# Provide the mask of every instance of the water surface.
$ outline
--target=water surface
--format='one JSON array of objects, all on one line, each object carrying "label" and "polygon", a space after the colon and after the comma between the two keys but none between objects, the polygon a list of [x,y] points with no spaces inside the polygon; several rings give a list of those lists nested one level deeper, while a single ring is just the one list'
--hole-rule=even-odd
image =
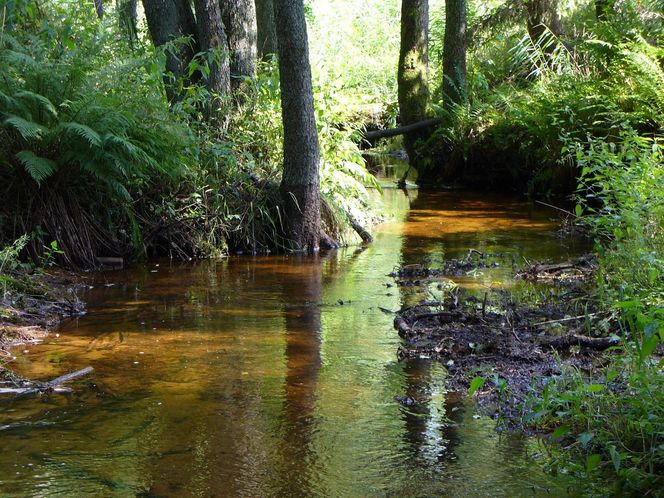
[{"label": "water surface", "polygon": [[[388,220],[377,229],[374,244],[316,256],[234,256],[218,262],[182,263],[164,261],[152,262],[144,268],[100,274],[83,298],[88,302],[88,315],[65,323],[45,344],[16,351],[16,368],[27,377],[47,379],[91,364],[96,370],[87,380],[76,383],[74,394],[0,399],[0,496],[181,496],[185,497],[354,496],[566,496],[576,483],[546,475],[540,469],[538,442],[518,435],[498,435],[491,420],[474,415],[472,404],[445,389],[445,368],[425,359],[398,363],[395,354],[400,340],[392,326],[393,317],[378,308],[395,310],[415,298],[411,290],[387,286],[393,280],[386,276],[395,266],[464,256],[469,248],[509,254],[508,260],[563,259],[579,250],[555,236],[556,214],[517,200],[456,192],[433,193],[385,189],[382,210]],[[511,285],[509,267],[457,279],[461,285],[479,289]],[[418,404],[404,408],[394,396],[411,396]]]}]

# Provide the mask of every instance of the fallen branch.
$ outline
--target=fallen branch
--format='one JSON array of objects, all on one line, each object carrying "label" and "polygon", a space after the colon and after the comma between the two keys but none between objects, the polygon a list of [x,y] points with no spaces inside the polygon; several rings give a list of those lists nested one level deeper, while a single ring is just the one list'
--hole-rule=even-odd
[{"label": "fallen branch", "polygon": [[73,391],[70,388],[60,387],[61,384],[87,374],[93,371],[93,367],[88,367],[66,374],[47,382],[30,381],[27,386],[10,388],[0,388],[0,394],[20,394],[18,395],[50,392],[64,393]]},{"label": "fallen branch", "polygon": [[428,128],[442,123],[443,119],[441,118],[430,119],[421,121],[407,125],[394,128],[370,131],[364,133],[363,139],[368,142],[372,142],[378,139],[392,137]]},{"label": "fallen branch", "polygon": [[578,346],[595,350],[604,350],[616,345],[620,342],[617,337],[599,338],[595,338],[574,334],[564,336],[542,341],[542,346],[547,346],[556,349],[568,349],[573,346]]},{"label": "fallen branch", "polygon": [[372,243],[373,239],[372,235],[362,226],[360,224],[349,212],[346,212],[347,218],[351,226],[354,230],[361,238],[365,243]]}]

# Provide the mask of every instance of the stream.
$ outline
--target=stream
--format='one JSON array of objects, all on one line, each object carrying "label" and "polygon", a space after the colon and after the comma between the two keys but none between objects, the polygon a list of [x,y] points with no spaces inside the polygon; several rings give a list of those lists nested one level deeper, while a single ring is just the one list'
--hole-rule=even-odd
[{"label": "stream", "polygon": [[[396,288],[387,274],[400,265],[426,262],[434,266],[445,258],[462,258],[469,249],[510,254],[516,264],[538,259],[564,260],[584,249],[556,236],[558,214],[514,198],[464,192],[425,192],[384,188],[381,209],[387,220],[376,228],[373,245],[349,247],[319,256],[233,256],[214,262],[150,261],[145,267],[96,274],[92,287],[81,296],[88,304],[88,315],[62,323],[46,342],[17,349],[13,367],[28,378],[47,379],[91,365],[94,373],[71,384],[75,392],[69,395],[29,396],[0,399],[0,496],[287,497],[574,496],[578,484],[566,477],[548,475],[541,470],[543,448],[536,438],[495,432],[495,421],[475,414],[472,400],[446,390],[444,366],[426,359],[397,362],[396,351],[401,341],[393,327],[393,316],[380,309],[396,310],[416,299],[412,289]],[[513,288],[512,268],[495,268],[453,279],[461,286],[479,291],[494,286]],[[413,397],[415,406],[404,406],[394,398]]]}]

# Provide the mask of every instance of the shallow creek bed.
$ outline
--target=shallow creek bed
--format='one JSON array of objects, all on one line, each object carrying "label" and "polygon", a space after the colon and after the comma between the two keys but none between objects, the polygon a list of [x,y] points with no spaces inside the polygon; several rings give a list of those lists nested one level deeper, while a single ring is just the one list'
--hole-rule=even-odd
[{"label": "shallow creek bed", "polygon": [[[450,390],[465,391],[476,376],[489,380],[477,391],[480,406],[491,415],[515,415],[519,404],[529,390],[549,377],[560,374],[562,366],[573,366],[590,372],[604,361],[598,353],[620,342],[618,337],[591,337],[591,331],[602,329],[596,325],[601,321],[608,323],[612,318],[594,310],[587,299],[586,287],[595,267],[593,257],[585,256],[572,261],[554,264],[530,264],[527,268],[516,273],[514,277],[548,287],[547,299],[530,302],[516,298],[513,293],[503,289],[491,289],[478,295],[453,286],[445,300],[434,301],[423,299],[419,304],[401,309],[395,314],[394,325],[403,341],[397,353],[400,360],[428,357],[441,361],[447,367]],[[500,255],[490,256],[471,250],[463,260],[447,260],[441,268],[429,268],[418,264],[401,267],[390,274],[398,287],[420,287],[424,297],[429,284],[447,276],[457,276],[483,268],[497,266]]]}]

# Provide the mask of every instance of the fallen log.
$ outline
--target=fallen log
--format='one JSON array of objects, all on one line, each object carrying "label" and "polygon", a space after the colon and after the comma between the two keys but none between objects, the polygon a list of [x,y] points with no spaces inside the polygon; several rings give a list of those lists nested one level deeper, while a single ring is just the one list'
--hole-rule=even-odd
[{"label": "fallen log", "polygon": [[71,388],[60,387],[61,384],[87,374],[93,371],[93,367],[87,367],[82,369],[60,376],[47,382],[28,381],[26,386],[20,387],[6,387],[0,388],[0,394],[30,394],[51,392],[62,393],[71,392]]},{"label": "fallen log", "polygon": [[392,137],[417,131],[435,126],[443,122],[443,118],[433,118],[402,126],[396,128],[368,131],[363,134],[363,141],[372,142],[378,139]]}]

